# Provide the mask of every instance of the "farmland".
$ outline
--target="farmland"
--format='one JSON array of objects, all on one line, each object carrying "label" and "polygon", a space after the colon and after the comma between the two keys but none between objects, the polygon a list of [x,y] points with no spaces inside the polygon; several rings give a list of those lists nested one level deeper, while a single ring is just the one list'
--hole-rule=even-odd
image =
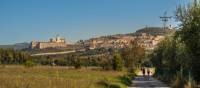
[{"label": "farmland", "polygon": [[0,66],[0,88],[105,88],[109,87],[118,88],[124,88],[127,86],[126,85],[122,83],[121,77],[125,75],[126,74],[125,72],[109,71],[105,71],[101,70],[98,68],[84,68],[76,70],[74,68],[70,67],[66,67],[54,66],[55,67],[49,66],[36,66],[31,68],[23,67],[25,66],[12,65],[8,65],[6,66]]}]

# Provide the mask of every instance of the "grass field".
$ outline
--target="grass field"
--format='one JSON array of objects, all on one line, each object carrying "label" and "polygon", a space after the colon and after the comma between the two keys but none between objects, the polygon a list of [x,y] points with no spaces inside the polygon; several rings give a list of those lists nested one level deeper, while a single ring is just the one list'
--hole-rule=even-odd
[{"label": "grass field", "polygon": [[0,88],[121,88],[119,87],[124,88],[127,86],[124,84],[123,84],[120,78],[125,74],[124,72],[106,71],[101,71],[97,69],[95,70],[90,68],[86,69],[82,69],[76,70],[72,68],[64,67],[60,67],[42,66],[38,66],[31,68],[26,68],[23,66],[0,66]]}]

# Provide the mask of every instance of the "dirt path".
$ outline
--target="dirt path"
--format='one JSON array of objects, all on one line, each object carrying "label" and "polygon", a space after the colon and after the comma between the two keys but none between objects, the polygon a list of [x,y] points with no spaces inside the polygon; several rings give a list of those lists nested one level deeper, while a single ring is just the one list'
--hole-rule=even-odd
[{"label": "dirt path", "polygon": [[129,87],[127,88],[171,88],[167,86],[167,85],[160,81],[152,77],[148,77],[139,76],[135,77],[132,81],[132,85]]}]

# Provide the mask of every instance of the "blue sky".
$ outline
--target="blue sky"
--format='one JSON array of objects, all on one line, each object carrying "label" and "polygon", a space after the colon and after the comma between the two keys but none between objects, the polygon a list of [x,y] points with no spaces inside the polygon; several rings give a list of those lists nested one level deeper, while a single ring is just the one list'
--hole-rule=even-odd
[{"label": "blue sky", "polygon": [[[54,37],[58,34],[63,37],[65,37],[67,41],[71,43],[75,42],[81,39],[87,39],[93,37],[97,37],[103,35],[108,35],[122,33],[127,33],[134,32],[138,29],[146,26],[144,25],[153,26],[162,26],[162,22],[160,21],[159,16],[163,15],[164,12],[167,11],[169,15],[174,15],[174,11],[176,10],[177,5],[185,3],[190,0],[0,0],[0,45],[5,44],[10,44],[24,42],[29,42],[32,40],[36,40],[43,41],[47,40],[52,37]],[[171,24],[175,24],[172,19]]]}]

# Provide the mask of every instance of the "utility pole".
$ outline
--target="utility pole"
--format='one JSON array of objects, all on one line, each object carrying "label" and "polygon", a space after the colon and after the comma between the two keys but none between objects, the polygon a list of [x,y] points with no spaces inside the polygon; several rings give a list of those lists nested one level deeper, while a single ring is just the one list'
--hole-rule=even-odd
[{"label": "utility pole", "polygon": [[170,18],[171,20],[172,16],[167,16],[167,11],[166,13],[165,11],[163,16],[160,16],[160,18],[163,23],[163,29],[165,30],[167,26],[167,22],[169,21]]}]

